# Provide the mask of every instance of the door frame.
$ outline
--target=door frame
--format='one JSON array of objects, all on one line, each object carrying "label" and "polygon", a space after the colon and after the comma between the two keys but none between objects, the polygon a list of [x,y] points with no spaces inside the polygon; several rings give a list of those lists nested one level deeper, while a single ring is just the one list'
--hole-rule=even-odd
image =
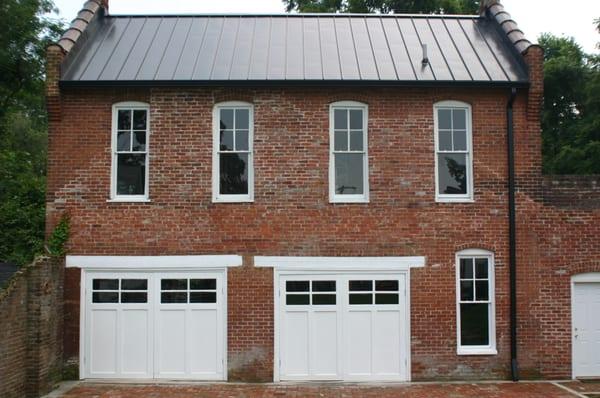
[{"label": "door frame", "polygon": [[574,298],[575,289],[575,285],[579,283],[598,283],[600,286],[600,272],[591,272],[589,273],[585,273],[574,275],[571,278],[570,286],[571,298],[571,361],[572,379],[575,380],[577,376],[576,377],[575,370],[575,337],[574,322],[573,317],[575,305]]},{"label": "door frame", "polygon": [[[126,273],[133,274],[137,273],[148,274],[185,272],[190,273],[222,273],[222,304],[220,308],[223,312],[222,321],[222,337],[223,375],[222,380],[226,381],[228,377],[228,347],[227,343],[228,323],[228,310],[227,304],[228,292],[227,271],[228,267],[237,267],[242,265],[242,257],[235,255],[196,255],[192,256],[66,256],[66,268],[81,268],[80,285],[79,322],[79,380],[85,379],[87,374],[85,361],[86,349],[87,295],[87,276],[92,273],[104,273],[108,275],[112,273]],[[154,303],[150,308],[154,312]]]},{"label": "door frame", "polygon": [[410,267],[399,267],[395,270],[388,267],[378,268],[371,262],[371,268],[367,267],[360,269],[353,267],[343,268],[333,267],[328,269],[320,268],[315,269],[305,268],[301,269],[277,268],[274,271],[274,359],[273,368],[274,382],[281,382],[280,368],[281,355],[280,343],[282,300],[280,286],[280,276],[286,276],[332,275],[336,276],[347,275],[396,275],[402,274],[405,278],[405,287],[406,291],[404,308],[406,316],[405,334],[406,370],[406,382],[411,381],[411,344],[410,281]]}]

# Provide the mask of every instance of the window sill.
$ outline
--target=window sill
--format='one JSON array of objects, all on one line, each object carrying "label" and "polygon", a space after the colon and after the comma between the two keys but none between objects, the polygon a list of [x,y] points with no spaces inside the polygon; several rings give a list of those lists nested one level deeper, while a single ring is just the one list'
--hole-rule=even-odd
[{"label": "window sill", "polygon": [[466,356],[470,355],[475,356],[493,355],[497,355],[498,353],[496,349],[488,348],[458,348],[457,351],[457,355]]},{"label": "window sill", "polygon": [[237,197],[217,197],[212,199],[213,204],[214,203],[254,203],[254,199],[253,198],[245,197],[241,198]]},{"label": "window sill", "polygon": [[108,203],[151,203],[152,201],[151,199],[147,198],[115,198],[113,199],[109,199],[105,201]]},{"label": "window sill", "polygon": [[475,203],[475,200],[472,198],[466,198],[462,197],[458,198],[446,197],[436,197],[436,203]]},{"label": "window sill", "polygon": [[364,203],[362,204],[370,203],[370,202],[369,198],[363,197],[350,197],[346,198],[337,196],[339,197],[336,197],[330,198],[329,202],[332,204],[359,204]]}]

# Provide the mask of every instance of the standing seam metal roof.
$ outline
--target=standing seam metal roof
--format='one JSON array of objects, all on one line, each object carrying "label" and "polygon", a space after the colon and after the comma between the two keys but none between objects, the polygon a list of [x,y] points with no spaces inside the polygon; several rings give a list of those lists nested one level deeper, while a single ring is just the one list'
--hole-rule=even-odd
[{"label": "standing seam metal roof", "polygon": [[[495,19],[477,16],[318,14],[286,14],[280,15],[116,16],[102,16],[91,21],[89,27],[68,54],[63,64],[61,82],[89,84],[143,84],[195,82],[331,81],[399,83],[406,82],[427,82],[503,84],[527,83],[528,77],[522,57]],[[427,45],[429,63],[423,64],[422,43]]]}]

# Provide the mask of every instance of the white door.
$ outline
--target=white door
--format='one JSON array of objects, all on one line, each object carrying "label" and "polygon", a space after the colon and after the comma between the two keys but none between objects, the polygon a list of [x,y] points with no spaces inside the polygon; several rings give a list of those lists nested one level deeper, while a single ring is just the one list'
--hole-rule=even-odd
[{"label": "white door", "polygon": [[85,309],[83,335],[84,339],[83,378],[157,378],[215,380],[225,380],[224,363],[225,341],[224,337],[225,325],[224,303],[225,299],[224,271],[212,272],[147,273],[103,272],[85,273]]},{"label": "white door", "polygon": [[301,275],[281,275],[279,279],[278,339],[279,345],[279,380],[384,380],[403,381],[408,380],[407,367],[407,341],[406,274],[381,275],[353,274],[305,274]]},{"label": "white door", "polygon": [[573,330],[573,373],[575,377],[600,377],[600,283],[575,283],[573,291],[573,312],[572,316]]}]

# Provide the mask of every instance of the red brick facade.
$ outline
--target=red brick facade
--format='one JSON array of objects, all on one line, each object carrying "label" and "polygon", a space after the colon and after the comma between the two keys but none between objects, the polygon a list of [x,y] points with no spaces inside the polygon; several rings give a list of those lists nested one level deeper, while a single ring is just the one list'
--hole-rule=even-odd
[{"label": "red brick facade", "polygon": [[[96,255],[244,254],[246,266],[228,272],[228,346],[229,378],[239,380],[273,380],[273,270],[253,268],[253,255],[310,256],[427,256],[426,268],[411,271],[411,332],[412,380],[439,379],[508,378],[510,364],[506,106],[510,93],[509,89],[471,88],[246,88],[170,88],[142,89],[110,88],[62,89],[58,106],[51,107],[48,189],[48,232],[64,212],[71,218],[70,254]],[[600,271],[598,243],[600,216],[599,210],[562,209],[543,202],[539,113],[542,91],[541,50],[534,46],[526,56],[531,69],[532,89],[519,91],[515,105],[516,158],[518,191],[519,343],[521,364],[526,376],[569,377],[570,368],[570,317],[569,276],[577,272]],[[223,100],[243,100],[254,104],[255,203],[215,203],[211,202],[212,108]],[[498,356],[456,356],[455,252],[468,248],[487,249],[495,253],[496,277],[496,325]],[[369,170],[370,204],[331,204],[328,199],[329,103],[341,100],[361,101],[369,105]],[[433,103],[443,100],[460,100],[472,105],[475,202],[471,203],[435,203]],[[150,203],[109,203],[111,162],[111,106],[118,101],[142,101],[150,104]],[[78,357],[79,271],[68,270],[66,278],[65,356]]]}]

